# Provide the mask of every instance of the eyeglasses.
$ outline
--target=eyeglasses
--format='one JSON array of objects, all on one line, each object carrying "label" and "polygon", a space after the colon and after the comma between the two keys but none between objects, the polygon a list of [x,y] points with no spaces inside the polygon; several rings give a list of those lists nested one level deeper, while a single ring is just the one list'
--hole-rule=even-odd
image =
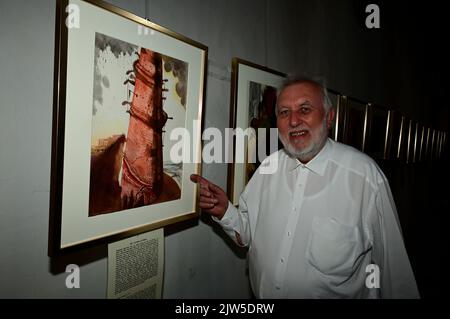
[{"label": "eyeglasses", "polygon": [[302,116],[305,116],[309,114],[317,108],[313,107],[310,103],[303,103],[305,104],[301,104],[298,108],[294,109],[286,107],[282,107],[278,110],[277,115],[278,118],[284,119],[288,119],[294,113],[296,113]]}]

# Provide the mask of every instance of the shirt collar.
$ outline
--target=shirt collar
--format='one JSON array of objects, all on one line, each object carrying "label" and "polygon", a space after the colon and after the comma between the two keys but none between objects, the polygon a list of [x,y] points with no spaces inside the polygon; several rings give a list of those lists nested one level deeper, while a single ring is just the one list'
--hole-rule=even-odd
[{"label": "shirt collar", "polygon": [[314,158],[310,160],[307,164],[302,164],[298,159],[289,157],[287,165],[288,171],[292,171],[296,169],[301,166],[308,169],[313,172],[322,176],[324,174],[327,164],[329,158],[330,158],[332,146],[332,141],[328,138],[324,146]]}]

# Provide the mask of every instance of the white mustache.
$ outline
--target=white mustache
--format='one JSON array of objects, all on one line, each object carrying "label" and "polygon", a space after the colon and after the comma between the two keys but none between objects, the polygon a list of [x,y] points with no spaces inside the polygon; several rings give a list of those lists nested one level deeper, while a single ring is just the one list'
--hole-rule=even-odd
[{"label": "white mustache", "polygon": [[305,127],[298,127],[294,129],[290,129],[288,132],[288,134],[300,132],[298,131],[305,131],[309,132],[309,128]]}]

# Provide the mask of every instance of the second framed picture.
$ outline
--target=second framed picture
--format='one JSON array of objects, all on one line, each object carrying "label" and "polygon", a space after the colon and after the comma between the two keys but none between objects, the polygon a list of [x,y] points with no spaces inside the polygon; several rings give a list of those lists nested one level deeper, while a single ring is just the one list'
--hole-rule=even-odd
[{"label": "second framed picture", "polygon": [[368,110],[368,104],[364,102],[347,96],[346,101],[346,105],[343,143],[350,145],[364,152],[366,145],[367,122]]},{"label": "second framed picture", "polygon": [[227,190],[230,200],[234,205],[238,204],[239,197],[245,186],[264,158],[261,158],[279,149],[277,134],[270,134],[272,128],[272,133],[276,131],[276,118],[275,111],[277,95],[277,91],[287,76],[281,72],[237,58],[233,58],[232,63],[230,127],[234,129],[233,148],[233,158],[228,168],[228,181]]},{"label": "second framed picture", "polygon": [[335,110],[335,117],[332,123],[329,133],[329,137],[336,141],[341,141],[343,136],[343,125],[345,113],[345,109],[346,99],[338,92],[328,88],[328,92],[331,103]]},{"label": "second framed picture", "polygon": [[390,111],[382,106],[371,104],[369,104],[368,117],[369,118],[368,125],[368,129],[366,145],[366,152],[373,158],[377,160],[383,159],[387,159],[389,135],[390,119]]}]

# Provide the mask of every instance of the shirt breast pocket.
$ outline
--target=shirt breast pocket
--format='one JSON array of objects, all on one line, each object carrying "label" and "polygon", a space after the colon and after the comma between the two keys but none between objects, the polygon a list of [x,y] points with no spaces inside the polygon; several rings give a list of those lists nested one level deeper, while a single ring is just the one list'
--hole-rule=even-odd
[{"label": "shirt breast pocket", "polygon": [[350,277],[357,259],[361,252],[361,244],[359,241],[359,232],[358,228],[342,224],[336,220],[331,218],[324,218],[314,217],[312,224],[312,229],[308,245],[307,256],[309,264],[317,270],[325,275],[343,277]]}]

